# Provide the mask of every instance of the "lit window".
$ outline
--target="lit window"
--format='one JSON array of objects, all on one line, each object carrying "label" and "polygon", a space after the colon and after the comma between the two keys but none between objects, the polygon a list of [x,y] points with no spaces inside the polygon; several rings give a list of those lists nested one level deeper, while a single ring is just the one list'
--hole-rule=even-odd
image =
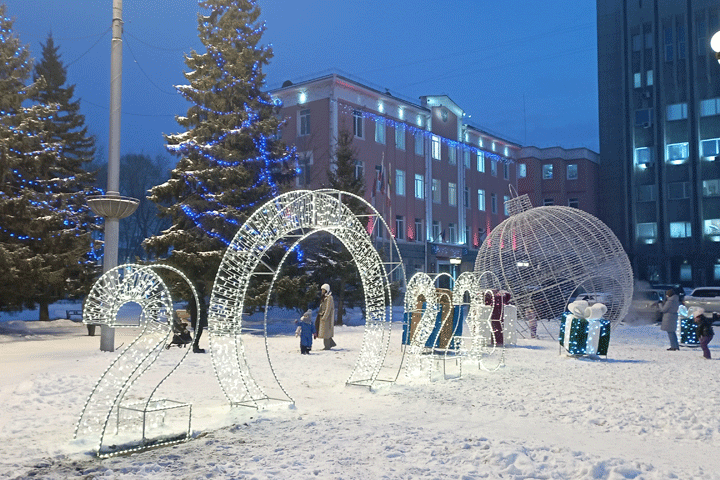
[{"label": "lit window", "polygon": [[703,230],[705,235],[717,236],[720,235],[720,219],[706,219],[703,223]]},{"label": "lit window", "polygon": [[700,145],[700,152],[701,156],[706,158],[713,157],[720,155],[720,138],[714,138],[712,139],[701,140]]},{"label": "lit window", "polygon": [[424,233],[423,220],[419,218],[415,218],[415,235],[416,241],[420,242],[424,241]]},{"label": "lit window", "polygon": [[525,178],[527,175],[527,165],[524,163],[520,163],[518,166],[518,178]]},{"label": "lit window", "polygon": [[448,182],[448,201],[449,205],[454,206],[458,205],[457,204],[457,187],[456,183]]},{"label": "lit window", "polygon": [[667,106],[667,120],[670,121],[678,120],[687,119],[687,103],[680,103],[676,104],[672,104]]},{"label": "lit window", "polygon": [[542,178],[545,179],[552,179],[553,177],[553,164],[544,164],[542,167]]},{"label": "lit window", "polygon": [[424,199],[424,175],[420,174],[415,174],[415,198],[420,199]]},{"label": "lit window", "polygon": [[635,163],[642,166],[646,166],[653,163],[652,150],[648,147],[639,147],[635,149]]},{"label": "lit window", "polygon": [[440,137],[433,135],[432,138],[432,158],[435,160],[441,160],[441,144]]},{"label": "lit window", "polygon": [[634,88],[641,88],[642,86],[642,77],[641,73],[637,72],[639,73],[634,73],[633,78],[633,84]]},{"label": "lit window", "polygon": [[720,179],[713,179],[711,180],[704,180],[702,185],[703,187],[703,197],[711,197],[720,196]]},{"label": "lit window", "polygon": [[418,155],[423,155],[424,153],[424,138],[422,134],[416,134],[414,138],[415,138],[415,154]]},{"label": "lit window", "polygon": [[478,189],[477,193],[478,197],[478,210],[482,211],[486,211],[485,196],[485,190],[483,189]]},{"label": "lit window", "polygon": [[510,178],[510,167],[509,163],[503,163],[503,177],[505,180],[509,180]]},{"label": "lit window", "polygon": [[497,177],[498,170],[497,167],[497,161],[495,160],[491,160],[491,175],[495,177]]},{"label": "lit window", "polygon": [[455,147],[451,146],[448,149],[448,161],[450,165],[456,165],[457,163],[457,150]]},{"label": "lit window", "polygon": [[688,264],[682,264],[681,266],[680,264],[679,277],[680,281],[685,281],[689,282],[692,281],[692,265]]},{"label": "lit window", "polygon": [[554,205],[554,199],[552,198],[545,198],[543,201],[543,206],[550,206]]},{"label": "lit window", "polygon": [[405,196],[405,171],[397,169],[396,172],[396,186],[395,184],[396,191],[396,195]]},{"label": "lit window", "polygon": [[395,130],[395,140],[396,148],[400,150],[405,150],[405,127],[401,125],[396,125]]},{"label": "lit window", "polygon": [[653,70],[648,70],[646,73],[646,86],[652,86],[654,82],[654,79]]},{"label": "lit window", "polygon": [[432,192],[432,199],[433,203],[437,203],[437,204],[441,203],[441,181],[438,179],[432,179],[432,184],[431,188]]},{"label": "lit window", "polygon": [[570,180],[574,180],[578,178],[578,165],[576,164],[568,164],[567,167],[567,179]]},{"label": "lit window", "polygon": [[510,198],[508,195],[505,195],[503,199],[504,210],[504,214],[505,216],[509,216],[508,205]]},{"label": "lit window", "polygon": [[575,208],[580,208],[579,203],[579,199],[577,198],[569,198],[568,201],[568,207]]},{"label": "lit window", "polygon": [[476,158],[477,170],[477,171],[483,173],[485,172],[485,161],[484,152],[478,150]]},{"label": "lit window", "polygon": [[383,144],[387,143],[386,142],[386,129],[385,124],[383,120],[375,120],[375,142]]},{"label": "lit window", "polygon": [[355,137],[359,138],[363,138],[363,119],[362,112],[355,110],[353,113],[353,132]]},{"label": "lit window", "polygon": [[700,115],[704,117],[705,116],[711,116],[720,114],[720,96],[715,98],[707,99],[700,101]]},{"label": "lit window", "polygon": [[497,212],[497,195],[494,193],[492,193],[491,196],[491,212],[494,214],[498,213]]},{"label": "lit window", "polygon": [[657,226],[656,222],[649,222],[647,223],[638,223],[636,227],[638,239],[646,240],[655,239],[657,236]]},{"label": "lit window", "polygon": [[310,135],[311,131],[310,126],[310,109],[304,109],[299,112],[299,126],[298,124],[299,130],[298,135],[303,136]]},{"label": "lit window", "polygon": [[691,231],[691,222],[670,222],[669,229],[671,238],[689,238],[692,236]]},{"label": "lit window", "polygon": [[689,155],[689,142],[682,142],[680,143],[668,144],[666,147],[666,161],[671,162],[678,162],[687,159]]},{"label": "lit window", "polygon": [[432,224],[432,231],[433,241],[438,242],[441,240],[441,225],[439,221],[435,220],[434,220]]},{"label": "lit window", "polygon": [[405,221],[403,216],[399,215],[397,215],[395,221],[395,238],[399,240],[403,240],[404,238],[405,226]]}]

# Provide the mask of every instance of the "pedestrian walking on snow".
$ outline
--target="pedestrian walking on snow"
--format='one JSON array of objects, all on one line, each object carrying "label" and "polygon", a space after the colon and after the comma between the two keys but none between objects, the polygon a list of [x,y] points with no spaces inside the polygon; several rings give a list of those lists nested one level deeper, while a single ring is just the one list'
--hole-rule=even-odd
[{"label": "pedestrian walking on snow", "polygon": [[334,303],[328,283],[321,286],[321,296],[316,323],[318,326],[317,336],[323,339],[324,345],[324,350],[329,350],[336,345],[332,337],[334,336],[334,322],[335,316],[334,307]]}]

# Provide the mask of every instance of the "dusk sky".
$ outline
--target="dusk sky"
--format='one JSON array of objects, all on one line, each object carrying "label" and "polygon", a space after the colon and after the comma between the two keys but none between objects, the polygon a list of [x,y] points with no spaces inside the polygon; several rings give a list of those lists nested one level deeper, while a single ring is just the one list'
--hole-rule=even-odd
[{"label": "dusk sky", "polygon": [[[262,42],[273,46],[274,57],[265,71],[267,88],[278,88],[284,80],[305,80],[334,71],[419,104],[420,95],[446,94],[470,115],[471,123],[520,145],[582,147],[598,151],[596,0],[556,0],[545,2],[510,0],[499,2],[475,0],[258,0],[267,29]],[[197,37],[197,15],[200,11],[196,0],[124,0],[123,101],[121,153],[166,154],[162,134],[182,132],[174,117],[185,114],[189,105],[175,91],[173,85],[186,84],[184,54],[192,50],[205,51]],[[48,33],[52,33],[68,72],[68,83],[76,85],[76,98],[81,98],[81,112],[105,159],[107,150],[112,0],[0,0],[7,5],[7,14],[15,19],[14,29],[37,61]]]}]

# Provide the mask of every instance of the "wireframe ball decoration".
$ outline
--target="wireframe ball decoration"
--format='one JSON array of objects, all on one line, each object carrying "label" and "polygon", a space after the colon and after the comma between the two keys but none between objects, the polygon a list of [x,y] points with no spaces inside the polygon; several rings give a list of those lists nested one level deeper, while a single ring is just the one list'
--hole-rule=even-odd
[{"label": "wireframe ball decoration", "polygon": [[[518,311],[518,327],[522,333],[529,333],[527,319],[550,320],[558,319],[565,310],[569,300],[579,294],[587,294],[591,303],[595,301],[606,304],[608,310],[604,318],[614,325],[626,316],[632,298],[633,278],[630,262],[618,239],[606,225],[595,217],[579,209],[561,206],[533,207],[527,194],[506,201],[509,217],[497,226],[485,240],[478,253],[475,265],[475,273],[487,271],[495,272],[504,286],[511,294]],[[553,338],[557,333],[555,326],[549,331],[546,322],[540,322]]]}]

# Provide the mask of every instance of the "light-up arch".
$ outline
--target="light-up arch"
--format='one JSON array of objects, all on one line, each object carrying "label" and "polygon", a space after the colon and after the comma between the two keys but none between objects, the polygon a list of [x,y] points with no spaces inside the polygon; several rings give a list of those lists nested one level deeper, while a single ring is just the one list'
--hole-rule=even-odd
[{"label": "light-up arch", "polygon": [[[298,242],[315,232],[324,231],[333,235],[346,246],[357,265],[364,291],[366,320],[363,341],[357,361],[347,383],[371,386],[375,381],[383,365],[390,341],[391,301],[389,272],[398,264],[405,279],[398,251],[398,263],[384,262],[375,248],[365,226],[340,199],[348,193],[331,190],[317,191],[293,191],[279,196],[257,209],[240,229],[229,245],[221,263],[213,286],[208,319],[210,349],[214,368],[223,392],[232,405],[244,405],[257,407],[262,403],[280,399],[271,399],[249,369],[242,339],[244,300],[252,275],[260,265],[272,272],[275,279],[282,264],[272,268],[264,259],[270,248],[283,238],[294,237]],[[363,201],[373,217],[384,222],[376,210],[360,197],[352,196]],[[391,249],[398,249],[392,239]]]}]

